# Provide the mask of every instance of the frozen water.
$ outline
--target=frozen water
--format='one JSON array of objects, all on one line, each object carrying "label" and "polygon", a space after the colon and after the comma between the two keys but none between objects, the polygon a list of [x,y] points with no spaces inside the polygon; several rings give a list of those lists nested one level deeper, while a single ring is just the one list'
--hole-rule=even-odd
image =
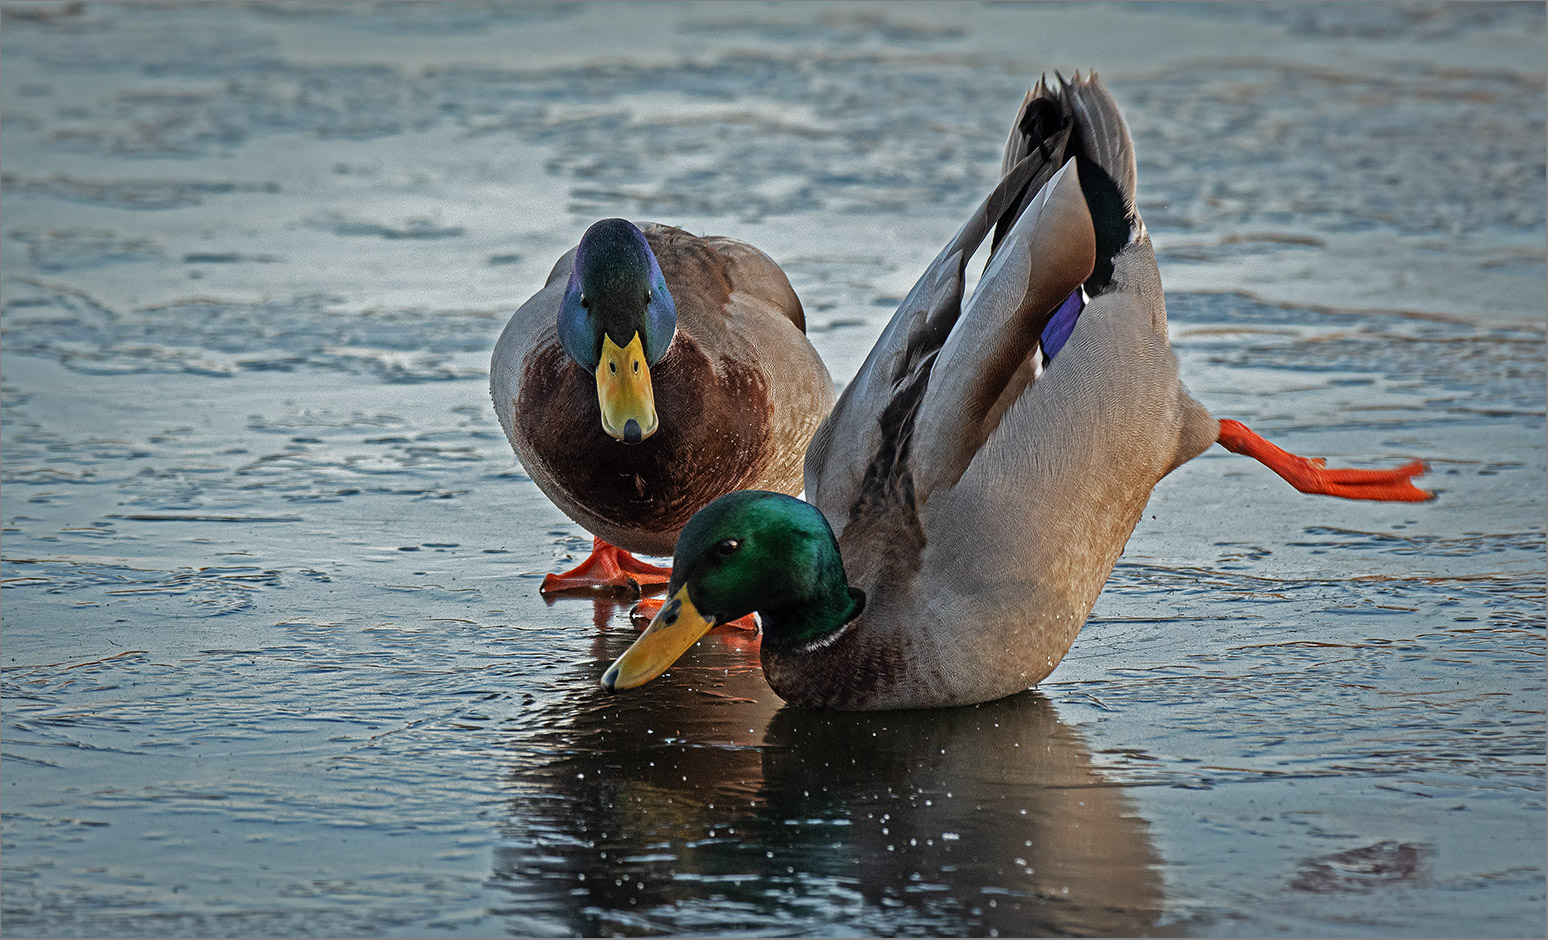
[{"label": "frozen water", "polygon": [[[5,4],[0,75],[3,345],[3,914],[8,935],[861,934],[1540,935],[1544,933],[1545,13],[1535,4],[625,5],[404,3]],[[1039,690],[979,709],[846,717],[784,709],[766,687],[746,635],[714,635],[638,694],[607,698],[596,679],[635,634],[615,602],[539,599],[540,576],[588,548],[590,539],[542,498],[513,458],[487,402],[487,358],[506,319],[592,220],[614,214],[747,238],[781,261],[804,300],[814,342],[840,381],[851,375],[914,278],[994,180],[1006,127],[1026,86],[1044,71],[1097,68],[1123,107],[1138,146],[1141,208],[1156,243],[1183,375],[1200,400],[1298,452],[1369,467],[1425,458],[1440,499],[1418,506],[1303,498],[1249,460],[1213,450],[1163,481],[1074,650]]]}]

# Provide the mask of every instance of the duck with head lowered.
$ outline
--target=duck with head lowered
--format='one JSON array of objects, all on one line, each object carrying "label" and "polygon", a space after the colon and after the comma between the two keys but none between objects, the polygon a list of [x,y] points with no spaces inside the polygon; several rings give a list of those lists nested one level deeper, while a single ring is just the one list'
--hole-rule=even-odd
[{"label": "duck with head lowered", "polygon": [[[787,701],[801,706],[855,710],[959,705],[992,700],[1024,690],[1048,676],[1073,643],[1159,479],[1215,443],[1259,459],[1301,491],[1359,499],[1420,501],[1432,497],[1409,482],[1424,466],[1416,462],[1394,470],[1333,470],[1275,448],[1238,422],[1217,420],[1180,384],[1153,248],[1135,204],[1135,161],[1130,137],[1113,100],[1095,77],[1077,74],[1072,81],[1040,82],[1025,98],[1011,132],[998,185],[920,278],[811,442],[805,465],[807,502],[771,492],[737,492],[712,501],[689,522],[677,544],[666,602],[642,635],[602,676],[602,687],[615,692],[651,681],[716,624],[756,610],[762,623],[761,660],[768,683]],[[964,266],[991,234],[991,256],[978,286],[964,302]]]},{"label": "duck with head lowered", "polygon": [[667,570],[631,557],[630,552],[670,555],[682,525],[713,498],[744,487],[798,493],[806,445],[835,399],[830,375],[806,337],[803,307],[781,269],[763,252],[734,238],[694,236],[679,228],[614,218],[597,221],[554,266],[544,287],[514,313],[496,344],[491,365],[491,394],[500,425],[530,476],[550,500],[595,537],[593,554],[574,571],[545,577],[543,593],[579,589],[631,592],[667,581]]}]

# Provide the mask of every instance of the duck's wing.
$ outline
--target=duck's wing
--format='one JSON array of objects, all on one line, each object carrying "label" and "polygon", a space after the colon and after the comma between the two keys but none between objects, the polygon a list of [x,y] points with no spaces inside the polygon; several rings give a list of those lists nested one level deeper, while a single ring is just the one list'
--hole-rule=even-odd
[{"label": "duck's wing", "polygon": [[[1007,170],[995,188],[927,269],[901,305],[809,448],[806,463],[807,494],[840,533],[850,518],[882,511],[905,512],[924,504],[935,487],[960,478],[1009,402],[1034,378],[1039,337],[1064,300],[1097,276],[1111,277],[1111,242],[1127,243],[1140,223],[1133,209],[1133,158],[1126,131],[1111,100],[1094,80],[1077,78],[1054,91],[1041,81],[1024,100],[1004,156]],[[970,300],[963,304],[965,265],[992,230],[997,234],[989,264]]]},{"label": "duck's wing", "polygon": [[735,458],[750,460],[753,476],[734,481],[734,488],[769,489],[794,494],[802,488],[802,462],[808,442],[834,402],[833,384],[825,365],[806,336],[802,303],[780,266],[759,248],[727,236],[697,236],[671,226],[655,224],[642,228],[672,289],[678,312],[678,337],[673,341],[681,360],[701,363],[695,384],[681,391],[703,395],[699,408],[704,426],[699,432],[705,440],[683,454],[684,463],[722,491],[733,481],[723,460],[713,459],[728,442],[738,442]]},{"label": "duck's wing", "polygon": [[577,249],[572,247],[556,261],[545,281],[544,287],[519,307],[502,331],[491,357],[490,388],[493,406],[505,435],[523,461],[527,460],[516,424],[516,405],[527,360],[534,352],[558,344],[556,322],[564,288],[572,270]]},{"label": "duck's wing", "polygon": [[723,332],[727,319],[750,307],[760,316],[771,312],[805,332],[804,308],[781,268],[767,254],[748,243],[727,236],[698,236],[671,225],[649,223],[640,227],[672,287],[682,327],[695,335]]},{"label": "duck's wing", "polygon": [[1092,273],[1097,257],[1095,231],[1073,162],[1065,164],[1025,207],[995,251],[975,291],[939,347],[925,383],[913,429],[913,476],[921,504],[940,486],[956,483],[1005,414],[1005,406],[1035,380],[1039,340],[1053,315]]},{"label": "duck's wing", "polygon": [[760,249],[731,237],[709,236],[703,240],[724,259],[723,272],[730,289],[723,324],[727,342],[719,347],[723,356],[729,356],[754,373],[738,388],[745,395],[762,388],[767,402],[764,470],[754,485],[794,495],[802,488],[804,454],[816,429],[829,412],[836,398],[833,383],[826,366],[805,334],[806,323],[802,304],[781,267]]},{"label": "duck's wing", "polygon": [[765,253],[751,244],[727,236],[705,236],[702,241],[721,255],[724,260],[724,272],[733,293],[757,299],[773,307],[775,311],[804,333],[806,326],[803,307],[782,268]]}]

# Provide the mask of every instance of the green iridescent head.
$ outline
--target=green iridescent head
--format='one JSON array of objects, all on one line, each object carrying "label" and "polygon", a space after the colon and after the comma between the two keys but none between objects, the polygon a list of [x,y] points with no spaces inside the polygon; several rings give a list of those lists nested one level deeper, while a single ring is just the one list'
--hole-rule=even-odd
[{"label": "green iridescent head", "polygon": [[682,530],[677,543],[667,601],[648,629],[604,675],[603,686],[613,691],[643,684],[661,673],[712,626],[756,611],[762,624],[763,643],[773,648],[794,648],[818,642],[857,616],[864,604],[864,594],[848,586],[837,544],[827,521],[814,506],[783,494],[747,489],[722,496],[701,509]]}]

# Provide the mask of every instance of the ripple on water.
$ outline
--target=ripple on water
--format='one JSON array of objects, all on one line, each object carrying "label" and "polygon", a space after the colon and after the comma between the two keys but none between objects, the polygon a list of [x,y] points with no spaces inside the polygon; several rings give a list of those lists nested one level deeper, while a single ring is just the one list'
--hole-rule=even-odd
[{"label": "ripple on water", "polygon": [[0,184],[16,195],[44,196],[92,205],[128,209],[162,210],[201,205],[208,196],[247,192],[274,193],[280,191],[277,183],[208,182],[171,179],[131,179],[115,180],[87,179],[58,174],[46,177],[5,174],[0,177]]},{"label": "ripple on water", "polygon": [[499,311],[374,310],[363,313],[342,313],[338,297],[317,295],[288,300],[241,303],[199,298],[117,312],[80,291],[32,281],[33,295],[6,304],[5,342],[13,351],[52,359],[85,374],[137,374],[179,372],[219,377],[239,372],[286,372],[304,369],[372,375],[391,383],[412,383],[485,377],[490,341],[505,313]]},{"label": "ripple on water", "polygon": [[[113,606],[121,599],[179,597],[192,606],[184,615],[200,617],[227,615],[252,608],[255,595],[264,589],[283,587],[284,579],[279,571],[243,566],[216,566],[158,571],[80,558],[6,558],[5,589],[33,590],[70,596],[74,605]],[[240,517],[157,516],[143,517],[148,521],[208,521],[247,524],[257,521],[295,521],[291,519],[257,520]],[[176,613],[162,606],[160,613]]]}]

